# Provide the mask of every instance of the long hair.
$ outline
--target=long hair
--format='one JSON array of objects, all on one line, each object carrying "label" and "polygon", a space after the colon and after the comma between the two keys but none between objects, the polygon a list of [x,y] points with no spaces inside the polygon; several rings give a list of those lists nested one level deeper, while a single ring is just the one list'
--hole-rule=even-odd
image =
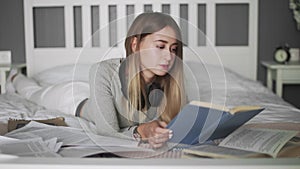
[{"label": "long hair", "polygon": [[[141,14],[135,19],[128,31],[127,36],[125,43],[127,62],[128,78],[128,99],[130,103],[129,108],[129,112],[134,113],[135,110],[144,111],[148,109],[146,104],[143,108],[142,100],[149,100],[144,87],[146,84],[141,74],[139,48],[141,42],[146,36],[161,30],[162,29],[167,26],[171,27],[174,31],[176,35],[176,39],[178,44],[176,54],[175,60],[172,68],[168,72],[167,74],[161,77],[155,77],[159,80],[160,85],[164,92],[165,97],[162,100],[158,109],[159,113],[161,114],[160,119],[168,123],[175,117],[180,110],[182,106],[186,103],[186,98],[184,90],[183,77],[183,66],[182,62],[183,56],[181,36],[181,31],[177,24],[172,18],[172,17],[166,14],[155,12]],[[132,49],[132,43],[134,38],[136,38],[136,44],[137,42],[135,53]],[[133,117],[133,114],[130,115]]]}]

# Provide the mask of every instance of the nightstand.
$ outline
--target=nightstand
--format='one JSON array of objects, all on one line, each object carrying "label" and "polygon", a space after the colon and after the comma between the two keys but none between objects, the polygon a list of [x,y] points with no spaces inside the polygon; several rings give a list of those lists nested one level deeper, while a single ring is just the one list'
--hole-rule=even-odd
[{"label": "nightstand", "polygon": [[273,85],[272,81],[274,80],[276,83],[276,94],[281,97],[282,97],[282,89],[284,84],[300,84],[300,62],[289,62],[286,64],[279,64],[275,62],[269,61],[264,61],[260,63],[267,68],[267,87],[272,90],[273,90]]},{"label": "nightstand", "polygon": [[15,68],[19,70],[20,71],[21,69],[26,67],[26,64],[24,63],[18,63],[14,64],[14,63],[12,64],[0,64],[0,81],[1,89],[1,93],[5,93],[5,89],[6,79],[7,77],[6,76],[9,71],[13,68]]}]

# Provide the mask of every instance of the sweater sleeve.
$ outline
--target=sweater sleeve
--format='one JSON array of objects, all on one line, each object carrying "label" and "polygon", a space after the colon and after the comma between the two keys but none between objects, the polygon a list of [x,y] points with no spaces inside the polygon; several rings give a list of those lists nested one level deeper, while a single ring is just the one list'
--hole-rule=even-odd
[{"label": "sweater sleeve", "polygon": [[133,139],[133,134],[132,127],[124,128],[120,129],[117,113],[117,109],[115,105],[115,99],[112,92],[112,77],[114,76],[115,70],[112,70],[107,63],[100,62],[100,63],[95,64],[91,67],[90,72],[89,80],[90,86],[90,97],[84,105],[82,109],[82,113],[81,117],[86,119],[95,123],[98,134],[103,135],[121,138]]}]

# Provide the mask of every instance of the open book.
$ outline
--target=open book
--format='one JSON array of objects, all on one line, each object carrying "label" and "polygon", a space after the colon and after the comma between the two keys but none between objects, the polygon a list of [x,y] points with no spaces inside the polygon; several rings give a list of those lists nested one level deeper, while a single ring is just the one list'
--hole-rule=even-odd
[{"label": "open book", "polygon": [[237,158],[260,157],[300,157],[300,138],[295,137],[299,131],[287,130],[268,129],[256,128],[249,128],[243,127],[238,129],[221,141],[219,145],[213,145],[205,144],[198,146],[194,146],[190,148],[183,150],[185,157],[189,157],[194,156],[218,158]]},{"label": "open book", "polygon": [[223,106],[217,105],[213,105],[210,103],[196,101],[192,101],[183,108],[173,120],[169,123],[167,127],[173,131],[173,137],[169,141],[171,142],[187,144],[192,144],[203,143],[208,141],[225,137],[239,127],[248,121],[263,110],[263,108],[256,106],[240,106],[231,108],[227,108]]}]

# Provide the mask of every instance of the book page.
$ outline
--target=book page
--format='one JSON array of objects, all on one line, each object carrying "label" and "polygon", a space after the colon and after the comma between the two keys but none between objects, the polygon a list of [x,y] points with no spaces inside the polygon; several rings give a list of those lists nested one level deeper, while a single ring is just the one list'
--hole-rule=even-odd
[{"label": "book page", "polygon": [[237,106],[232,108],[231,108],[229,112],[232,114],[238,113],[241,112],[250,111],[254,110],[263,109],[262,107],[258,106]]},{"label": "book page", "polygon": [[196,146],[182,150],[186,154],[190,154],[197,155],[194,157],[203,157],[222,158],[234,158],[253,157],[260,157],[260,154],[254,152],[236,149],[218,146],[216,145],[203,144],[205,145]]},{"label": "book page", "polygon": [[208,102],[204,102],[192,100],[189,104],[198,106],[203,107],[210,108],[222,111],[231,113],[232,114],[238,113],[241,112],[255,110],[262,109],[262,107],[258,106],[247,105],[243,105],[232,107],[227,107],[224,105],[219,105]]},{"label": "book page", "polygon": [[[272,129],[287,130],[291,130],[300,131],[300,123],[290,122],[271,122],[267,123],[252,123],[246,124],[242,127],[253,128],[263,128]],[[299,137],[300,137],[300,132],[296,135]]]},{"label": "book page", "polygon": [[205,102],[197,101],[193,100],[195,101],[192,101],[188,104],[195,105],[201,107],[211,108],[214,109],[222,111],[228,112],[231,110],[228,108],[224,106],[226,105],[219,105],[213,104],[209,102]]},{"label": "book page", "polygon": [[285,144],[293,137],[298,133],[297,131],[281,130],[263,129],[255,128],[257,129],[251,128],[239,128],[224,139],[219,145],[220,146],[239,149],[244,150],[257,152],[271,155],[274,159],[276,157],[278,153]]}]

